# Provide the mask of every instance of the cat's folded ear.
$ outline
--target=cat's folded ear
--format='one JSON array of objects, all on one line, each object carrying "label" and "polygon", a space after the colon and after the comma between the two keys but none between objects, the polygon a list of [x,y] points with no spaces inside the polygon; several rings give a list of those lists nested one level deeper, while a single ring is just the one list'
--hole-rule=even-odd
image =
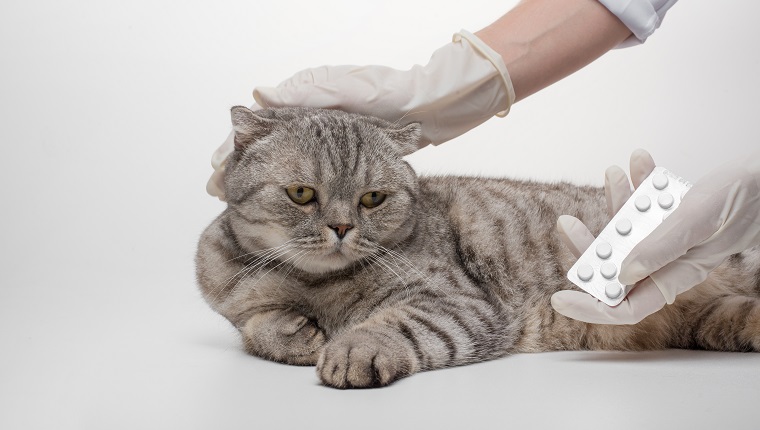
[{"label": "cat's folded ear", "polygon": [[409,155],[419,149],[419,145],[421,136],[421,125],[418,123],[411,123],[401,128],[389,129],[385,130],[388,136],[395,145],[399,153],[403,156]]},{"label": "cat's folded ear", "polygon": [[274,127],[277,120],[262,117],[251,110],[243,106],[234,106],[231,110],[231,117],[234,133],[234,142],[235,150],[241,150],[250,144],[270,134]]}]

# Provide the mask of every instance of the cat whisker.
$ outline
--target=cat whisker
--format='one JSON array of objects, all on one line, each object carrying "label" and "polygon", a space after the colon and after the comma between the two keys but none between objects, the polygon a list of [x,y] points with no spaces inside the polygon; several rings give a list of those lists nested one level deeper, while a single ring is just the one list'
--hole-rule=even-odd
[{"label": "cat whisker", "polygon": [[246,277],[250,276],[251,274],[259,272],[263,267],[287,254],[293,250],[293,247],[288,247],[287,249],[283,249],[275,254],[271,255],[267,258],[259,261],[253,265],[253,270],[249,270],[238,282],[239,283]]},{"label": "cat whisker", "polygon": [[293,263],[288,263],[290,261],[305,253],[308,253],[308,250],[300,249],[294,254],[288,257],[271,268],[256,279],[250,288],[254,288],[256,284],[266,277],[269,273],[286,263],[291,264]]},{"label": "cat whisker", "polygon": [[[374,267],[373,262],[370,258],[371,254],[370,255],[365,257],[360,260],[359,261],[359,262],[362,266],[362,270],[366,270],[366,268],[368,268],[372,270],[375,275],[377,273]],[[365,263],[367,263],[366,267],[365,268]]]},{"label": "cat whisker", "polygon": [[290,248],[289,244],[286,243],[279,246],[267,249],[260,255],[254,258],[252,258],[243,263],[244,265],[244,270],[254,267],[259,264],[259,263],[268,259],[273,255],[277,254],[285,249]]},{"label": "cat whisker", "polygon": [[271,261],[288,252],[292,247],[289,241],[278,246],[261,251],[267,251],[261,256],[256,258],[254,262],[248,265],[244,265],[244,267],[228,279],[225,283],[220,285],[212,290],[213,296],[212,300],[216,301],[224,290],[237,278],[238,278],[234,286],[227,295],[232,296],[242,281],[253,272]]},{"label": "cat whisker", "polygon": [[283,278],[280,283],[279,285],[282,285],[283,283],[296,267],[298,263],[302,261],[306,258],[313,255],[307,250],[302,250],[305,252],[302,252],[295,260],[288,264],[290,264],[290,266],[287,271],[283,276]]},{"label": "cat whisker", "polygon": [[[371,253],[388,257],[390,261],[392,261],[397,268],[402,271],[408,276],[409,272],[398,265],[399,260],[400,261],[411,268],[416,270],[412,264],[401,255],[379,244],[370,242],[369,245],[371,245]],[[422,273],[418,271],[418,273]]]},{"label": "cat whisker", "polygon": [[397,273],[393,268],[388,265],[381,254],[376,253],[369,256],[376,262],[380,264],[386,269],[398,278],[401,283],[405,288],[407,285],[402,276]]},{"label": "cat whisker", "polygon": [[276,247],[267,248],[251,252],[243,254],[225,261],[223,262],[226,263],[240,259],[245,258],[249,258],[242,264],[246,264],[253,259],[248,257],[253,257],[261,255],[279,247],[287,244],[294,241],[296,239],[291,239]]},{"label": "cat whisker", "polygon": [[385,250],[388,254],[397,259],[415,272],[421,277],[422,277],[425,283],[427,283],[430,281],[430,277],[417,268],[410,259],[401,253],[392,249],[386,248],[381,245],[377,245],[382,249]]},{"label": "cat whisker", "polygon": [[296,264],[309,257],[314,257],[314,254],[310,250],[322,248],[319,246],[307,246],[316,243],[322,244],[322,239],[318,237],[309,237],[307,238],[302,238],[292,239],[287,242],[296,242],[290,248],[284,252],[280,253],[262,264],[259,265],[259,269],[272,261],[281,257],[294,248],[298,248],[298,251],[267,271],[256,280],[251,287],[252,288],[271,271],[277,269],[284,264],[288,264],[290,266],[285,274],[283,279],[280,283],[280,286],[286,277],[296,268]]},{"label": "cat whisker", "polygon": [[387,252],[381,255],[384,257],[384,260],[391,264],[408,279],[410,276],[410,271],[400,265],[398,259],[391,254]]},{"label": "cat whisker", "polygon": [[[399,270],[404,272],[405,276],[410,277],[412,273],[417,275],[425,285],[446,295],[450,295],[436,283],[432,282],[431,278],[416,267],[408,257],[397,251],[390,249],[378,244],[374,244],[381,253],[386,257],[386,261],[392,261]],[[398,265],[402,265],[409,268],[407,271]],[[409,284],[403,284],[406,286]]]}]

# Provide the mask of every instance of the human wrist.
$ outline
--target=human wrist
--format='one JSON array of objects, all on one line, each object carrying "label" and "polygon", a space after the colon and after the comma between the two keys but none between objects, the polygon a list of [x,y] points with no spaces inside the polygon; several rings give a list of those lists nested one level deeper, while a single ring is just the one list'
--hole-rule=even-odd
[{"label": "human wrist", "polygon": [[478,53],[492,64],[503,84],[506,95],[506,105],[504,109],[496,113],[496,116],[502,117],[506,116],[515,100],[515,92],[509,72],[500,54],[495,51],[478,37],[463,28],[460,32],[454,34],[453,41],[457,42],[463,39],[467,41]]},{"label": "human wrist", "polygon": [[484,42],[500,55],[509,71],[518,101],[577,71],[617,45],[630,35],[630,30],[614,15],[596,0],[567,0],[560,2],[553,0],[523,0],[514,8],[490,25],[475,33]]},{"label": "human wrist", "polygon": [[436,145],[452,139],[472,129],[496,115],[505,116],[514,101],[514,91],[507,70],[498,54],[472,34],[463,30],[453,35],[452,41],[434,51],[425,66],[417,65],[406,71],[395,71],[375,87],[393,88],[391,92],[395,101],[389,104],[399,110],[406,122],[421,122],[422,128],[421,145],[431,144]]}]

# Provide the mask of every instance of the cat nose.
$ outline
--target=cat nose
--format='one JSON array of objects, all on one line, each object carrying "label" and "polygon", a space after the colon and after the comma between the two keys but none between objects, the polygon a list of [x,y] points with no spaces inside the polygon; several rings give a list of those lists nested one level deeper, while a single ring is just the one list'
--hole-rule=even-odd
[{"label": "cat nose", "polygon": [[339,239],[343,239],[345,236],[348,230],[352,229],[354,226],[350,224],[337,224],[335,225],[329,225],[330,228],[335,231]]}]

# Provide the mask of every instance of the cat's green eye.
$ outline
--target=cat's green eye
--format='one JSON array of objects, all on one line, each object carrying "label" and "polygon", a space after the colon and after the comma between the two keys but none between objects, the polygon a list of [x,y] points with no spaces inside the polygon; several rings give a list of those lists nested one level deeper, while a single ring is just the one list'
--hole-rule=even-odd
[{"label": "cat's green eye", "polygon": [[286,189],[288,195],[292,201],[298,204],[303,205],[313,200],[315,193],[314,189],[306,187],[300,186],[293,186]]},{"label": "cat's green eye", "polygon": [[379,192],[374,191],[364,194],[360,199],[360,203],[364,206],[368,208],[373,208],[381,204],[386,198],[386,194]]}]

